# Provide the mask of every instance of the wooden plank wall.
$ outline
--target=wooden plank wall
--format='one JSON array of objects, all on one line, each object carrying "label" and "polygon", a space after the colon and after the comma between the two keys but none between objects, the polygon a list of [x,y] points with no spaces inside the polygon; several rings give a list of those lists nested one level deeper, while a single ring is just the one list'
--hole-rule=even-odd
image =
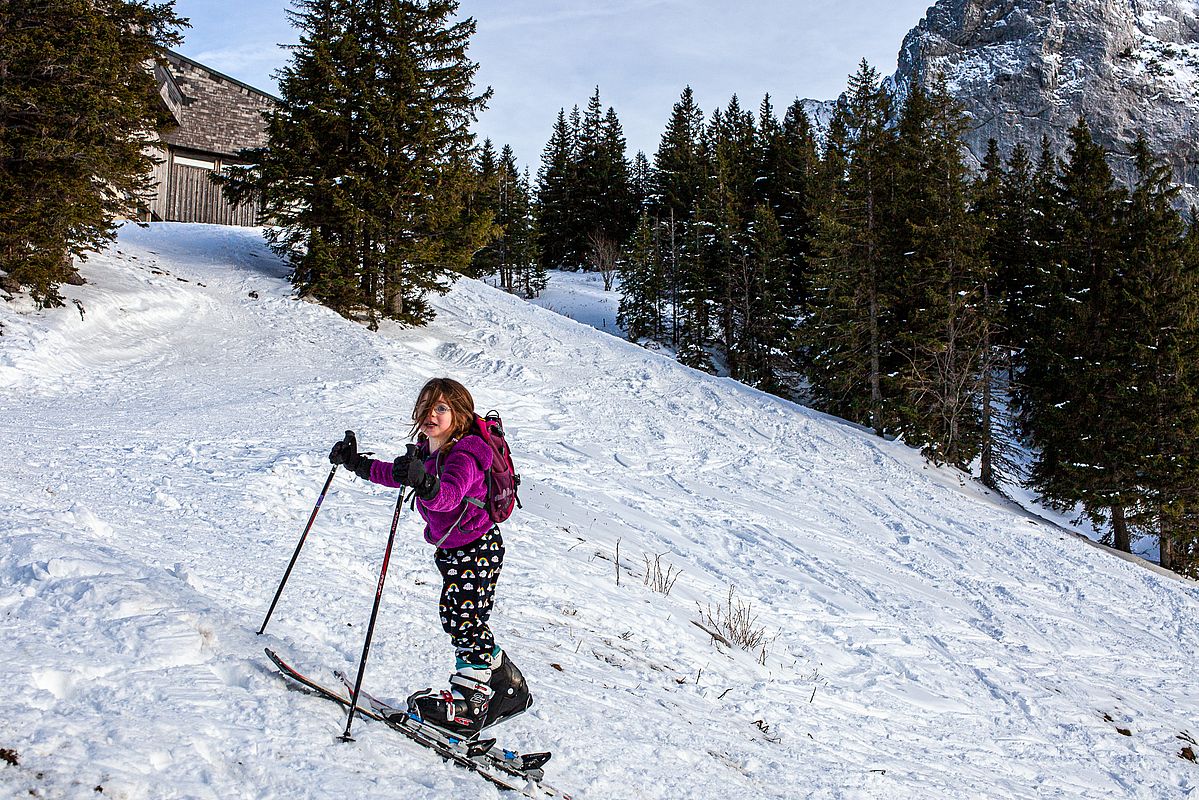
[{"label": "wooden plank wall", "polygon": [[257,204],[234,208],[225,201],[219,189],[209,179],[210,170],[172,162],[167,186],[168,192],[165,219],[169,221],[194,222],[247,226],[257,225]]},{"label": "wooden plank wall", "polygon": [[153,179],[156,187],[149,204],[150,219],[166,219],[167,203],[164,188],[167,184],[170,157],[168,152],[164,149],[155,147],[150,150],[156,161],[153,170]]}]

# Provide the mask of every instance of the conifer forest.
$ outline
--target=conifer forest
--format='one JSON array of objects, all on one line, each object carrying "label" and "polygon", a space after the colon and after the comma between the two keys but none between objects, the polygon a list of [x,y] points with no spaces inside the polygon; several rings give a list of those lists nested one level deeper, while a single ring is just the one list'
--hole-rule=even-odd
[{"label": "conifer forest", "polygon": [[[1159,535],[1163,566],[1195,570],[1199,440],[1199,360],[1199,223],[1178,212],[1169,170],[1144,139],[1122,154],[1105,153],[1092,139],[1085,119],[1072,128],[1067,156],[1058,159],[1045,141],[1010,143],[1007,159],[993,141],[982,165],[968,165],[960,139],[969,121],[943,85],[915,86],[898,105],[865,61],[852,76],[822,140],[797,101],[779,114],[767,96],[753,113],[736,97],[706,116],[686,88],[671,111],[655,155],[625,158],[615,112],[600,113],[598,90],[584,112],[560,113],[542,158],[531,219],[538,247],[525,269],[613,269],[619,276],[621,324],[631,340],[668,345],[685,364],[795,399],[918,447],[929,460],[975,471],[988,487],[1027,482],[1053,507],[1080,508],[1124,551],[1139,532]],[[1117,186],[1108,159],[1119,156],[1136,164],[1136,185]]]}]

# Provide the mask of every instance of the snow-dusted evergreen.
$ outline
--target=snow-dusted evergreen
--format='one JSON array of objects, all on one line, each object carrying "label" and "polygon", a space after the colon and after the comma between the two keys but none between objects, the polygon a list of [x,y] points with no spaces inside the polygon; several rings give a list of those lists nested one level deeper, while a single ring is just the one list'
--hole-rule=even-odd
[{"label": "snow-dusted evergreen", "polygon": [[[354,745],[335,741],[346,720],[335,704],[288,689],[261,652],[266,645],[318,678],[356,667],[395,494],[339,474],[265,636],[254,635],[328,470],[328,445],[352,427],[365,450],[400,452],[414,394],[428,376],[449,374],[468,384],[482,408],[502,409],[523,477],[523,508],[504,529],[509,549],[494,627],[520,659],[538,704],[502,729],[506,745],[555,751],[546,778],[579,797],[643,798],[944,797],[1185,797],[1199,786],[1199,766],[1181,757],[1199,735],[1193,655],[1199,650],[1199,586],[1089,544],[861,429],[700,372],[467,279],[435,304],[439,316],[428,328],[371,332],[323,307],[300,301],[256,231],[198,226],[125,227],[115,247],[84,264],[88,286],[65,288],[67,307],[38,313],[28,301],[0,304],[0,414],[7,474],[0,486],[0,688],[0,794],[7,796],[161,798],[495,798],[500,792],[372,722],[356,723]],[[416,518],[405,510],[364,686],[390,699],[444,680],[453,663],[435,614],[436,574]],[[748,608],[754,652],[719,644],[703,628]]]}]

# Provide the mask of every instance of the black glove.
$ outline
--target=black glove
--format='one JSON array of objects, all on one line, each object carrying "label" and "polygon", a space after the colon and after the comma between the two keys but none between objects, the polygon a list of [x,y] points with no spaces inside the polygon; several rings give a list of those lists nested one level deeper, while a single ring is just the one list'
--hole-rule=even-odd
[{"label": "black glove", "polygon": [[414,462],[420,465],[420,472],[424,474],[423,464],[421,464],[417,446],[408,443],[405,454],[398,457],[393,461],[393,479],[398,483],[405,485],[411,485],[408,481],[408,476]]},{"label": "black glove", "polygon": [[437,476],[426,471],[422,460],[418,454],[416,445],[409,444],[405,454],[395,459],[393,466],[393,479],[400,484],[413,487],[418,497],[426,501],[430,500],[437,495],[439,488],[439,480]]},{"label": "black glove", "polygon": [[334,444],[329,456],[330,463],[343,466],[360,477],[369,479],[371,460],[363,455],[358,453],[355,435],[353,431],[346,431],[345,437],[340,441]]},{"label": "black glove", "polygon": [[353,431],[347,430],[343,439],[334,444],[330,453],[329,458],[330,463],[336,465],[346,465],[350,462],[356,462],[358,458],[356,442],[356,437]]}]

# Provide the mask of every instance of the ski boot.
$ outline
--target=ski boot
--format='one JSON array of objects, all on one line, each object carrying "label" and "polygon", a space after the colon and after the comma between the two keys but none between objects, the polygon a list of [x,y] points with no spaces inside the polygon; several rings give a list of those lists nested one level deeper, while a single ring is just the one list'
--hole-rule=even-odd
[{"label": "ski boot", "polygon": [[438,691],[429,688],[412,694],[408,699],[409,710],[424,722],[468,739],[476,738],[484,728],[526,711],[533,703],[522,673],[498,647],[490,665],[459,664],[457,671],[450,678],[450,689]]},{"label": "ski boot", "polygon": [[522,713],[532,706],[533,700],[523,675],[513,661],[501,650],[493,660],[492,675],[489,682],[492,694],[487,713],[486,727]]},{"label": "ski boot", "polygon": [[489,684],[492,674],[492,667],[465,665],[460,667],[450,678],[450,688],[439,691],[429,688],[410,695],[408,699],[409,711],[415,714],[424,722],[468,739],[474,739],[487,723],[488,712],[493,693]]}]

